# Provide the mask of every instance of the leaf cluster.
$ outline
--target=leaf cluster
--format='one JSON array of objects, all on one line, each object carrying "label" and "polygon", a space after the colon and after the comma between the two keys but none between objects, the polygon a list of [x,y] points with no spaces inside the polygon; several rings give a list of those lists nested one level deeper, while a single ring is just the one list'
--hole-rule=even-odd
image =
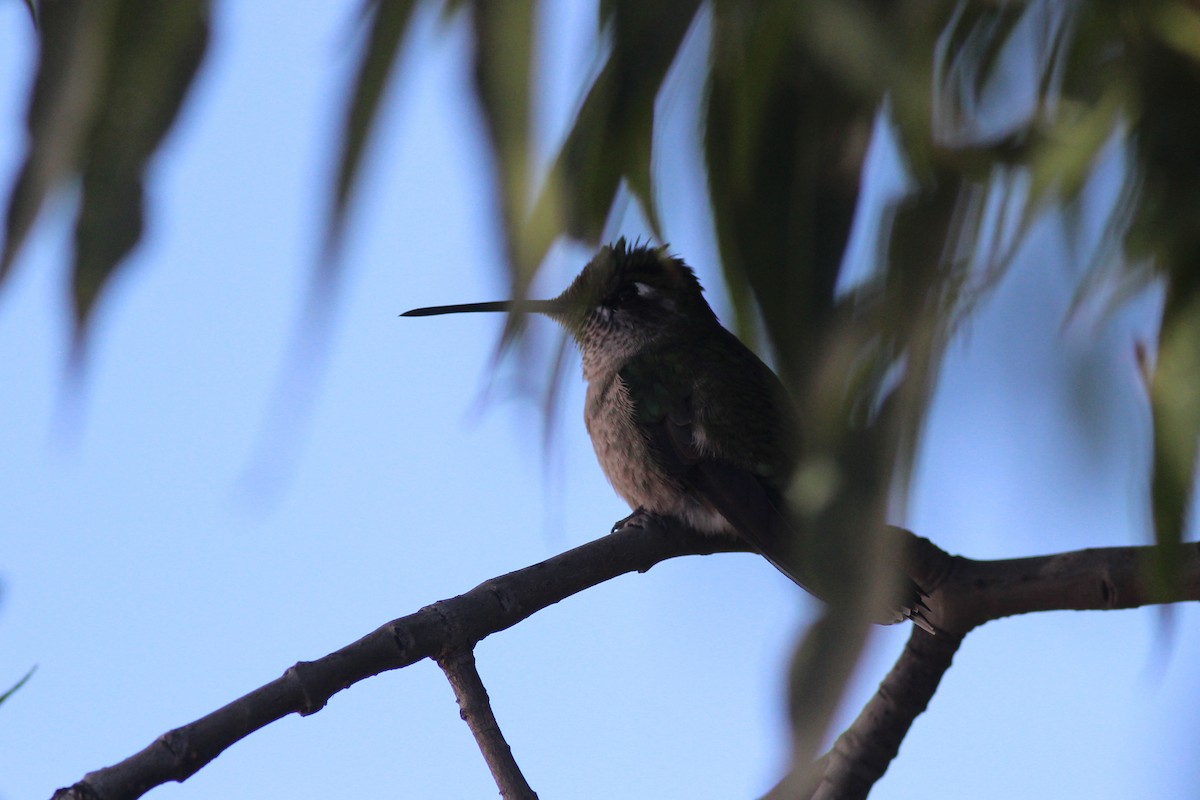
[{"label": "leaf cluster", "polygon": [[[658,125],[664,85],[690,33],[708,44],[698,114],[712,225],[741,334],[761,330],[801,408],[807,450],[793,495],[811,497],[815,476],[822,476],[822,502],[809,505],[807,524],[833,542],[822,556],[847,574],[845,602],[831,605],[844,644],[801,651],[794,687],[816,686],[815,675],[846,675],[863,637],[874,576],[892,556],[882,532],[890,498],[904,491],[945,348],[954,331],[1000,280],[1034,220],[1057,214],[1068,237],[1082,238],[1087,193],[1100,158],[1115,147],[1126,164],[1120,200],[1108,214],[1104,246],[1091,258],[1078,291],[1118,297],[1155,283],[1166,289],[1158,341],[1141,358],[1153,421],[1154,449],[1149,484],[1160,563],[1155,573],[1166,595],[1179,579],[1179,554],[1194,490],[1200,420],[1200,162],[1200,10],[1181,0],[998,3],[937,0],[663,0],[601,0],[595,30],[605,54],[563,140],[551,154],[537,153],[532,132],[541,5],[533,0],[368,0],[362,11],[357,70],[346,90],[339,158],[330,198],[322,269],[335,272],[349,209],[381,107],[415,15],[426,10],[468,20],[474,44],[473,89],[486,127],[514,297],[522,297],[553,243],[564,238],[598,245],[623,196],[635,198],[653,235],[664,238],[655,156],[672,143]],[[66,186],[79,187],[71,286],[79,354],[96,304],[142,235],[146,172],[190,94],[206,54],[212,8],[208,0],[45,0],[31,4],[41,47],[27,115],[28,149],[8,198],[0,273],[4,281],[48,196]],[[885,133],[898,143],[910,189],[893,200],[869,270],[851,278],[844,264],[869,149]],[[808,763],[841,689],[835,684],[802,704],[817,711],[797,729],[797,763]]]}]

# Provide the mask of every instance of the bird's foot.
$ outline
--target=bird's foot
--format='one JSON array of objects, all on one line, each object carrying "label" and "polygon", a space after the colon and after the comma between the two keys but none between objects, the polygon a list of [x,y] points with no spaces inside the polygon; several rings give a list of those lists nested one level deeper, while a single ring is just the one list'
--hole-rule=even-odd
[{"label": "bird's foot", "polygon": [[643,529],[659,526],[659,515],[653,513],[640,506],[628,516],[619,520],[613,525],[609,533],[615,533],[628,527]]},{"label": "bird's foot", "polygon": [[937,630],[933,623],[929,620],[927,615],[931,615],[931,610],[922,600],[918,600],[916,605],[906,611],[905,616],[915,624],[915,625],[931,635],[937,635]]},{"label": "bird's foot", "polygon": [[936,635],[937,630],[929,618],[934,613],[924,601],[928,596],[916,583],[910,580],[909,596],[901,609],[900,615],[904,618],[909,620],[931,635]]}]

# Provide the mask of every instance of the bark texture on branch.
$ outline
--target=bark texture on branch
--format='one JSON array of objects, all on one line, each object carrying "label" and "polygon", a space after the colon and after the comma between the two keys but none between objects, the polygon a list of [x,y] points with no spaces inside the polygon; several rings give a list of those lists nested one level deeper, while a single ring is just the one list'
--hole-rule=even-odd
[{"label": "bark texture on branch", "polygon": [[[643,572],[671,557],[746,550],[738,541],[703,536],[678,526],[629,527],[539,563],[490,580],[464,594],[438,602],[384,625],[356,642],[315,661],[297,663],[277,679],[187,725],[165,733],[141,751],[112,766],[88,773],[80,782],[55,792],[54,800],[125,800],[140,797],[155,786],[188,778],[238,740],[291,713],[306,715],[320,710],[332,695],[366,678],[428,658],[440,659],[471,649],[478,641],[578,592],[628,572]],[[928,593],[929,618],[941,633],[933,637],[918,630],[877,694],[829,756],[824,757],[818,797],[853,797],[852,788],[881,775],[913,720],[926,707],[964,634],[989,620],[1033,611],[1131,608],[1147,604],[1200,600],[1200,544],[1189,543],[1178,548],[1180,581],[1172,587],[1155,589],[1145,578],[1153,547],[1100,548],[1032,558],[980,561],[949,555],[925,540],[902,531],[910,540],[908,571]]]},{"label": "bark texture on branch", "polygon": [[55,792],[53,800],[131,800],[162,784],[172,781],[181,783],[233,744],[257,730],[294,712],[305,716],[320,710],[332,695],[368,677],[471,646],[488,635],[508,628],[544,608],[585,589],[629,572],[645,572],[660,561],[679,556],[744,551],[744,547],[734,540],[707,537],[676,525],[661,529],[629,527],[539,563],[487,581],[461,595],[431,604],[413,614],[391,621],[361,639],[315,661],[297,663],[278,678],[198,720],[164,734],[142,750],[117,764],[88,773],[80,782]]},{"label": "bark texture on branch", "polygon": [[492,710],[490,700],[476,666],[474,655],[470,650],[464,650],[440,657],[438,662],[454,691],[462,719],[467,723],[496,782],[501,795],[506,800],[537,800],[537,796],[528,783],[513,756],[510,747],[504,737]]}]

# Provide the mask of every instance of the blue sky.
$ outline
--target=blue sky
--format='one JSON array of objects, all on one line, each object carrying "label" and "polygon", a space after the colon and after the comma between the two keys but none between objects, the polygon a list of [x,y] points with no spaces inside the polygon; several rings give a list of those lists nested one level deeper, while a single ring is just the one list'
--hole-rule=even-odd
[{"label": "blue sky", "polygon": [[[81,386],[64,380],[70,193],[49,206],[0,298],[0,684],[7,688],[36,663],[39,671],[0,711],[0,799],[41,798],[275,677],[297,660],[316,658],[407,612],[601,535],[628,510],[604,482],[580,422],[582,381],[568,375],[558,442],[544,461],[537,404],[520,395],[517,363],[487,372],[502,319],[483,315],[401,321],[396,314],[412,306],[499,298],[505,292],[479,120],[469,101],[464,26],[424,19],[390,98],[350,230],[342,290],[319,342],[295,337],[323,218],[355,15],[343,4],[219,3],[214,45],[192,100],[151,174],[148,237],[99,305]],[[533,787],[545,798],[751,797],[771,786],[787,750],[782,687],[791,646],[815,605],[760,558],[728,555],[679,560],[590,590],[480,644],[476,656],[501,724]],[[1010,276],[950,348],[905,522],[946,549],[975,557],[1018,556],[1145,541],[1142,488],[1149,420],[1133,366],[1133,343],[1152,332],[1153,297],[1113,314],[1065,317],[1077,276],[1051,221],[1038,226]],[[872,798],[1195,796],[1200,613],[1180,607],[1165,641],[1157,611],[1046,614],[995,622],[972,634]],[[496,790],[440,672],[428,662],[355,685],[311,718],[290,717],[240,742],[187,782],[155,789],[151,797],[357,796],[387,789],[406,797],[492,797]],[[542,132],[548,142],[562,130],[597,55],[587,36],[591,5],[560,4],[547,24]],[[719,313],[724,304],[693,151],[663,152],[664,220],[671,245],[697,268]],[[0,4],[0,171],[7,183],[20,157],[25,83],[35,54],[23,4]],[[878,629],[846,705],[851,717],[894,659],[908,631]],[[554,252],[539,286],[557,293],[588,256],[567,246]],[[672,131],[695,124],[685,111],[698,88],[677,77],[667,117]],[[303,380],[283,381],[297,341],[303,342]],[[613,233],[645,234],[631,212]],[[556,342],[549,322],[534,324],[542,345]]]}]

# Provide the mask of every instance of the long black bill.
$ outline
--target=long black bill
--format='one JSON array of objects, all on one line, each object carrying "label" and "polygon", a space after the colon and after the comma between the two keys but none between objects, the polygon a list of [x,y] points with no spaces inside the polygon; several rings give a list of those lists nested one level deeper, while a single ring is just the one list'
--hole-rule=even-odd
[{"label": "long black bill", "polygon": [[554,301],[546,300],[528,300],[520,302],[508,300],[428,307],[413,309],[399,315],[405,317],[416,317],[460,313],[483,312],[518,312],[552,314],[555,308]]}]

